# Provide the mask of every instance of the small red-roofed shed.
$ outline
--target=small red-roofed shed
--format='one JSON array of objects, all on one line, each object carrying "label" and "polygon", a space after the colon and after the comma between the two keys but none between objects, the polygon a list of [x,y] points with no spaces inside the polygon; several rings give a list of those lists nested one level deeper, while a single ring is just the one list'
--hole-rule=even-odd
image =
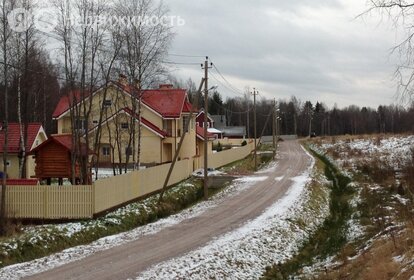
[{"label": "small red-roofed shed", "polygon": [[[31,151],[30,154],[34,155],[36,164],[35,171],[35,177],[41,180],[47,180],[48,184],[50,184],[52,178],[58,178],[61,185],[63,178],[72,179],[71,155],[73,147],[72,140],[72,135],[52,135],[49,139]],[[88,157],[92,152],[83,144],[81,150],[81,157]],[[75,164],[75,180],[80,182],[80,168],[79,164]]]}]

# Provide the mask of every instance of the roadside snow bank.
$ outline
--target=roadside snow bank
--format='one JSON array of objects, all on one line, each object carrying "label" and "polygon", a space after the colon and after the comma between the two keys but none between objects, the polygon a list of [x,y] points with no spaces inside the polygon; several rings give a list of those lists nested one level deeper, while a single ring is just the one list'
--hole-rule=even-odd
[{"label": "roadside snow bank", "polygon": [[314,165],[314,160],[311,166],[304,174],[293,179],[293,183],[286,195],[271,206],[261,215],[243,226],[212,241],[206,245],[185,255],[156,265],[139,275],[137,279],[248,279],[257,278],[262,275],[266,266],[275,263],[283,261],[293,256],[297,251],[302,241],[308,237],[325,219],[329,214],[329,190],[325,187],[320,200],[316,207],[309,206],[313,190],[308,186],[311,179],[310,173]]}]

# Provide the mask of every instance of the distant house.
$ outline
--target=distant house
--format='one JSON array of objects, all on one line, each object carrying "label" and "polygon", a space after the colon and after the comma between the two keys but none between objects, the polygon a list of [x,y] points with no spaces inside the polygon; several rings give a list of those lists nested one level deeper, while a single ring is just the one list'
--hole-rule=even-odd
[{"label": "distant house", "polygon": [[[205,113],[204,115],[204,110],[202,107],[202,110],[201,108],[196,116],[196,122],[197,126],[202,127],[204,127],[204,119]],[[210,128],[214,127],[214,121],[211,115],[209,114],[207,114],[207,124],[208,128]]]},{"label": "distant house", "polygon": [[[21,136],[20,129],[20,125],[17,123],[8,123],[8,156],[7,161],[8,167],[7,174],[7,178],[12,179],[19,179],[19,155],[21,155],[20,140]],[[30,178],[35,175],[34,166],[34,160],[32,156],[28,155],[29,152],[42,143],[47,140],[47,136],[43,128],[41,123],[28,123],[27,128],[23,127],[23,132],[27,135],[26,148],[25,146],[26,157],[26,161],[25,172],[23,175],[24,178]],[[3,169],[3,160],[2,156],[4,148],[4,141],[5,131],[0,125],[0,173]]]},{"label": "distant house", "polygon": [[227,127],[227,122],[226,115],[212,115],[211,118],[213,119],[214,123],[214,127],[219,130],[221,130],[223,128]]},{"label": "distant house", "polygon": [[[197,126],[196,127],[196,157],[198,158],[203,156],[204,150],[205,139],[204,128]],[[207,132],[207,139],[208,137],[207,146],[207,152],[208,154],[212,154],[213,152],[212,148],[213,142],[216,138],[214,134]],[[198,161],[194,161],[194,169],[198,169],[201,166]]]},{"label": "distant house", "polygon": [[[71,135],[52,135],[50,138],[32,150],[30,154],[34,156],[36,165],[35,170],[35,177],[41,180],[46,180],[49,185],[52,179],[56,178],[59,179],[59,184],[62,184],[63,177],[72,180],[72,175],[71,154],[73,150],[73,143]],[[87,157],[93,153],[92,151],[87,148],[84,143],[81,147],[81,151],[80,155],[83,157]],[[80,180],[80,167],[77,163],[74,168],[75,172],[75,180]]]},{"label": "distant house", "polygon": [[227,124],[227,120],[225,115],[212,115],[211,118],[213,119],[215,128],[222,132],[222,137],[233,138],[245,138],[246,136],[246,128],[243,126],[228,126]]},{"label": "distant house", "polygon": [[221,130],[223,133],[223,137],[232,138],[245,138],[246,136],[246,128],[243,126],[230,126],[226,127],[221,129]]},{"label": "distant house", "polygon": [[[207,117],[207,121],[208,131],[212,136],[213,134],[214,139],[221,139],[223,138],[223,134],[221,130],[217,129],[216,125],[216,121],[212,115],[208,114]],[[204,126],[204,118],[205,114],[204,113],[204,109],[201,109],[198,114],[196,118],[196,122],[197,126],[203,128]]]}]

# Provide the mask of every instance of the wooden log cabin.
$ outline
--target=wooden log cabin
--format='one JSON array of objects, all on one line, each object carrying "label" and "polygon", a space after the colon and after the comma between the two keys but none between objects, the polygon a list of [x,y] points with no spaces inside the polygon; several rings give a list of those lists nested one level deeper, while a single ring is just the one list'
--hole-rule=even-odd
[{"label": "wooden log cabin", "polygon": [[[49,139],[31,151],[30,154],[34,155],[35,159],[35,177],[42,181],[42,180],[46,180],[48,185],[50,185],[53,178],[57,178],[60,186],[62,185],[64,177],[72,181],[71,152],[73,148],[72,139],[72,135],[52,135]],[[76,163],[75,168],[75,181],[71,184],[77,184],[81,180],[79,163]],[[83,143],[81,150],[81,157],[88,157],[91,152]],[[89,182],[91,182],[91,178],[88,178]],[[88,177],[91,177],[89,173]]]}]

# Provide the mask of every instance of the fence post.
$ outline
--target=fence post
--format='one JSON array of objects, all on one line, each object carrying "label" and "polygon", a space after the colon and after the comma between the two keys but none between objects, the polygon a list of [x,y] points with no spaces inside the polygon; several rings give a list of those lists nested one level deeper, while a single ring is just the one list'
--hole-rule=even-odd
[{"label": "fence post", "polygon": [[96,209],[95,202],[96,204],[95,191],[95,182],[93,182],[91,186],[91,194],[92,198],[91,205],[91,217],[92,219],[95,213],[96,215],[95,211]]},{"label": "fence post", "polygon": [[43,193],[43,197],[44,211],[43,216],[45,219],[49,218],[48,196],[48,190],[47,186],[42,186],[44,190],[43,191],[44,195]]}]

